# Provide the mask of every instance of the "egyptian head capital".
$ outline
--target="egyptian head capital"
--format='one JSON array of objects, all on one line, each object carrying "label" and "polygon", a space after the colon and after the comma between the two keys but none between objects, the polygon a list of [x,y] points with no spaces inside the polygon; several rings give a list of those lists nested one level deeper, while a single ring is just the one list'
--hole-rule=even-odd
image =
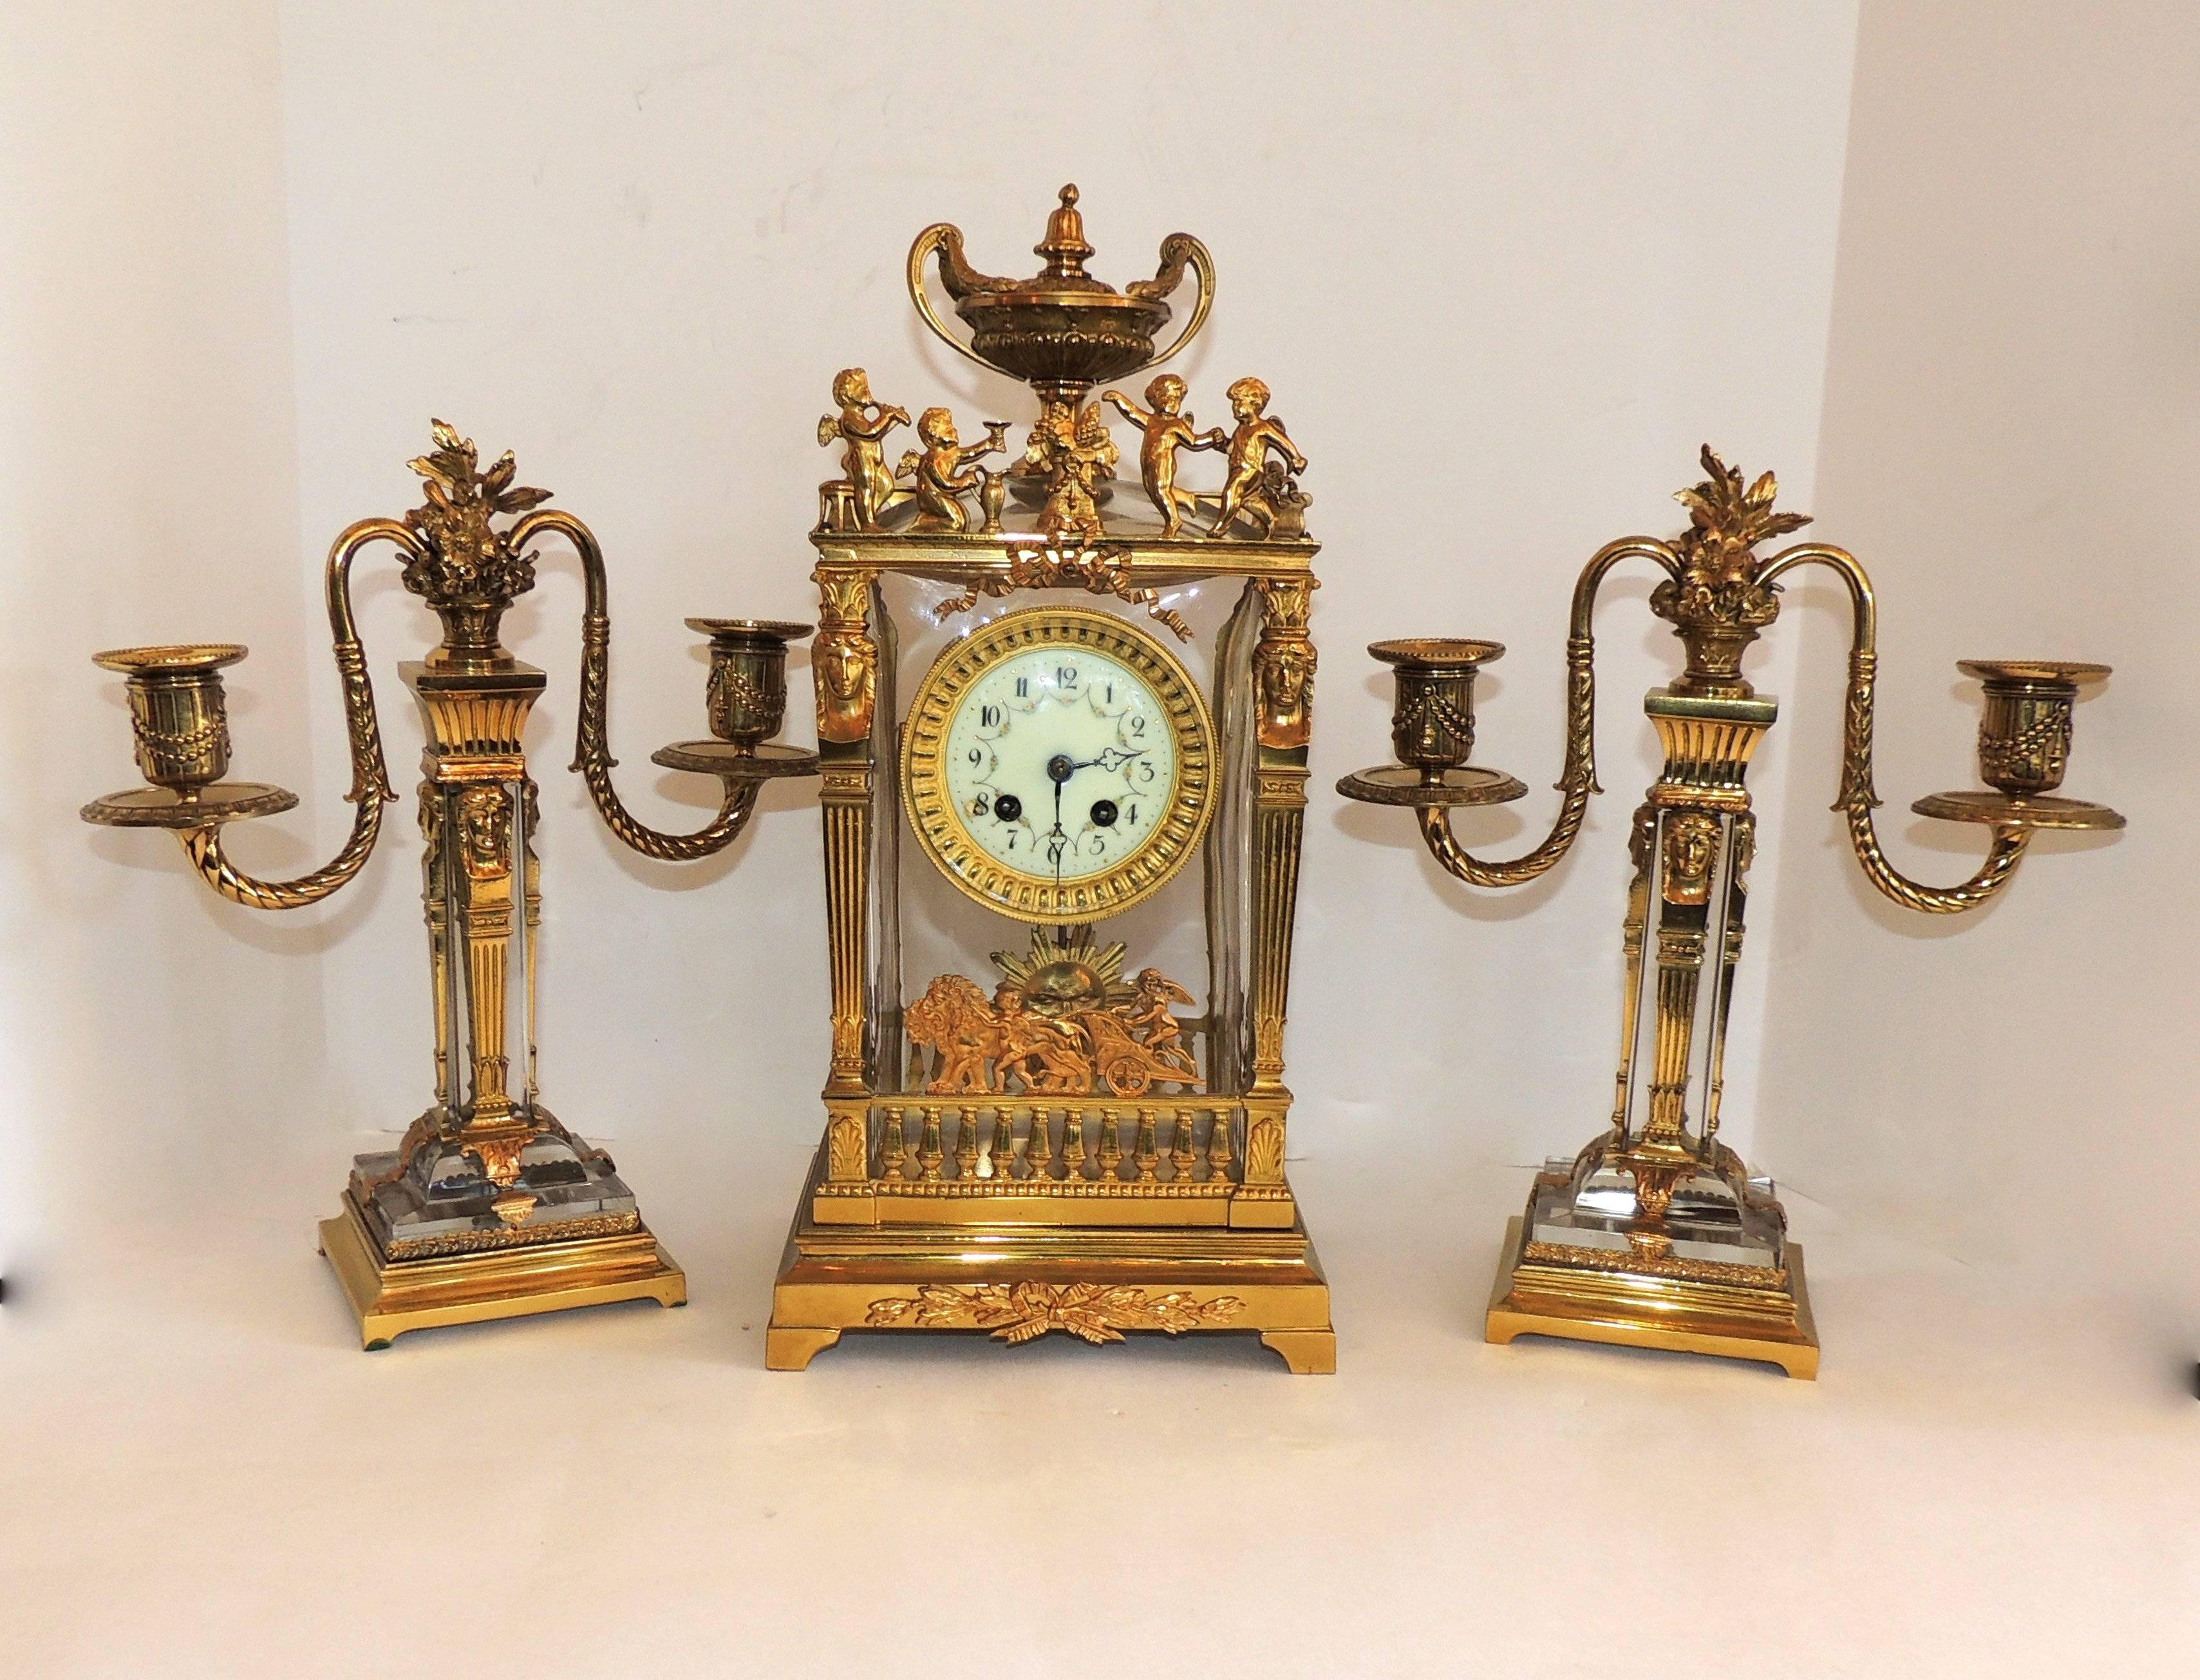
[{"label": "egyptian head capital", "polygon": [[1699,907],[1708,901],[1711,874],[1719,832],[1717,820],[1700,812],[1683,812],[1669,819],[1665,833],[1662,895],[1669,903]]}]

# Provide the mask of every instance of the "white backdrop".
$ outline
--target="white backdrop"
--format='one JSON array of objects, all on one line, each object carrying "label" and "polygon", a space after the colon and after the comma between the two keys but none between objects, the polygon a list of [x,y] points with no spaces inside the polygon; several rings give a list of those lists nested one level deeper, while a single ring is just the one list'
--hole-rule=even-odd
[{"label": "white backdrop", "polygon": [[2080,15],[2051,0],[1873,9],[1860,44],[1817,505],[1823,532],[1864,557],[1881,591],[1881,796],[1915,874],[1957,880],[1981,855],[1980,833],[1909,816],[1912,797],[1974,781],[1977,687],[1953,670],[1957,657],[2065,657],[2107,662],[2116,674],[2079,708],[2068,793],[2117,806],[2132,823],[2118,838],[2049,837],[2004,898],[1975,916],[1925,919],[1883,904],[1857,873],[1833,815],[1846,604],[1811,603],[1783,822],[1790,891],[1776,919],[1761,1150],[1816,1194],[1927,1232],[1967,1261],[2099,1279],[2106,1310],[2156,1327],[2166,1361],[2188,1360],[2200,1323],[2200,1228],[2178,1191],[2200,1170],[2200,1041],[2195,1032],[2200,893],[2184,850],[2200,822],[2200,695],[2192,680],[2192,630],[2200,596],[2185,533],[2200,469],[2200,9],[2143,3]]},{"label": "white backdrop", "polygon": [[[1653,8],[1589,21],[1513,7],[1462,15],[1383,11],[1342,38],[1310,10],[1263,25],[1155,9],[1156,68],[1116,90],[1080,54],[1110,11],[967,13],[955,27],[863,34],[821,13],[472,7],[235,7],[220,31],[117,10],[124,59],[71,65],[115,122],[71,120],[48,60],[15,57],[44,128],[19,109],[21,221],[75,242],[20,283],[15,353],[45,357],[9,389],[40,563],[11,577],[19,771],[18,848],[33,878],[11,1053],[66,1111],[106,1088],[118,1016],[175,1030],[155,1131],[324,1128],[333,1133],[401,1127],[424,1100],[428,1021],[412,832],[401,820],[361,878],[325,908],[278,920],[210,901],[157,836],[91,836],[72,819],[82,797],[131,780],[117,685],[81,662],[96,646],[196,636],[246,639],[257,651],[232,677],[239,772],[297,787],[305,806],[237,848],[268,872],[317,861],[344,831],[342,736],[317,587],[325,545],[350,520],[411,506],[428,417],[448,417],[594,525],[614,568],[614,738],[637,802],[665,823],[700,817],[700,790],[647,765],[650,749],[699,731],[700,667],[685,614],[809,614],[805,532],[829,462],[811,435],[834,370],[860,361],[891,400],[1021,412],[1029,404],[925,342],[898,280],[909,238],[929,220],[958,219],[981,262],[1018,272],[1061,181],[1080,180],[1102,274],[1127,280],[1179,225],[1216,251],[1220,303],[1185,370],[1208,410],[1229,377],[1258,370],[1308,452],[1326,575],[1316,786],[1386,754],[1386,686],[1360,649],[1382,633],[1487,633],[1514,648],[1487,685],[1483,750],[1538,790],[1477,836],[1499,847],[1547,821],[1556,767],[1564,600],[1580,560],[1622,531],[1669,531],[1704,438],[1809,494],[1837,211],[1852,15],[1834,3],[1742,29],[1752,9]],[[683,871],[623,855],[568,777],[579,592],[570,562],[553,563],[506,633],[553,680],[530,737],[545,779],[544,1066],[553,1105],[591,1135],[735,1128],[784,1170],[814,1139],[826,1033],[816,818],[790,789],[728,857]],[[1304,1117],[1294,1146],[1385,1160],[1385,1141],[1430,1123],[1467,1127],[1495,1158],[1569,1150],[1601,1114],[1613,1045],[1624,790],[1553,878],[1512,897],[1472,901],[1422,858],[1407,824],[1319,798],[1310,821],[1291,1059]],[[401,793],[418,727],[392,668],[424,646],[433,622],[385,569],[364,580],[362,621]],[[1632,697],[1666,668],[1664,627],[1609,613],[1606,778],[1622,790],[1653,767]],[[129,490],[122,507],[53,487],[90,459]],[[113,1121],[35,1127],[69,1151],[116,1135]],[[1746,1141],[1753,1063],[1743,1030],[1730,1111]],[[1713,59],[1729,73],[1710,105],[1672,96]],[[89,50],[107,34],[48,23],[42,51]],[[143,79],[190,110],[120,96]]]},{"label": "white backdrop", "polygon": [[[1563,615],[1571,570],[1611,535],[1670,527],[1705,436],[1809,492],[1837,208],[1850,14],[1836,4],[1742,31],[1738,10],[1653,9],[1591,26],[1519,8],[1468,15],[1385,11],[1341,37],[1325,12],[1288,13],[1263,28],[1197,10],[946,13],[942,28],[849,31],[822,12],[767,15],[705,7],[482,13],[453,40],[441,6],[291,9],[283,22],[288,223],[303,563],[348,520],[410,505],[404,462],[432,411],[501,449],[598,529],[615,570],[614,733],[628,783],[661,820],[695,821],[711,789],[651,770],[647,750],[700,730],[700,667],[683,614],[810,614],[806,531],[829,460],[812,435],[835,369],[860,362],[888,400],[1023,415],[1032,400],[927,343],[899,285],[908,241],[929,221],[961,222],[982,265],[1023,273],[1059,184],[1080,181],[1098,271],[1120,282],[1148,271],[1161,236],[1189,227],[1217,253],[1220,301],[1185,370],[1202,412],[1239,372],[1259,371],[1313,462],[1314,532],[1326,540],[1316,786],[1387,754],[1387,687],[1360,649],[1378,634],[1446,631],[1507,638],[1516,650],[1489,685],[1485,750],[1539,789],[1520,821],[1547,822],[1557,756]],[[1624,792],[1553,883],[1514,899],[1472,903],[1423,860],[1408,823],[1319,797],[1310,820],[1291,1062],[1305,1107],[1295,1146],[1384,1159],[1386,1141],[1431,1123],[1468,1126],[1502,1159],[1571,1149],[1602,1114],[1614,1042]],[[734,1127],[783,1167],[815,1141],[826,1025],[816,817],[790,790],[728,860],[685,872],[623,855],[561,768],[572,720],[577,590],[570,563],[550,573],[514,623],[517,648],[554,674],[534,733],[546,772],[544,1065],[553,1105],[584,1130]],[[323,962],[335,1123],[394,1126],[418,1108],[427,1020],[412,866],[401,836],[329,937]],[[1633,707],[1670,639],[1612,614],[1608,779],[1622,788],[1649,771],[1647,732]],[[389,584],[369,591],[366,633],[382,660],[418,643],[426,615]],[[1155,67],[1118,88],[1081,55],[1103,30],[1117,54],[1149,34]],[[319,789],[341,774],[335,685],[311,687]],[[1713,55],[1733,73],[1715,114],[1671,94]],[[324,791],[316,802],[324,845],[344,815]],[[295,694],[266,689],[269,733]]]},{"label": "white backdrop", "polygon": [[[0,1329],[66,1350],[12,1509],[61,1497],[50,1443],[96,1442],[127,1534],[88,1520],[39,1540],[52,1605],[143,1544],[188,1619],[278,1597],[287,1629],[337,1601],[252,1500],[208,1498],[183,1473],[260,1475],[178,1420],[237,1404],[227,1361],[313,1405],[267,1418],[266,1461],[338,1532],[358,1464],[418,1447],[409,1419],[471,1401],[611,1457],[622,1637],[676,1642],[720,1571],[805,1603],[806,1560],[839,1542],[773,1525],[797,1501],[936,1545],[934,1514],[1085,1524],[1103,1540],[1191,1531],[1239,1598],[1319,1583],[1333,1669],[1455,1603],[1523,1671],[1557,1672],[1547,1629],[1618,1589],[1610,1552],[1519,1547],[1516,1513],[1592,1508],[1646,1426],[1764,1492],[1756,1523],[1700,1537],[1703,1579],[1746,1575],[1766,1623],[1846,1633],[1868,1600],[1891,1626],[1961,1660],[2080,1660],[2120,1588],[2191,1567],[2095,1496],[2114,1477],[2131,1498],[2174,1497],[2180,1413],[2132,1426],[2199,1334],[2192,1220],[2192,892],[2173,850],[2194,813],[2189,565],[2174,548],[2198,458],[2191,100],[2200,42],[2187,8],[1894,4],[941,9],[108,1],[0,9]],[[1082,188],[1096,271],[1120,284],[1178,227],[1214,252],[1220,291],[1185,371],[1202,419],[1256,371],[1311,460],[1323,656],[1290,1045],[1293,1144],[1346,1338],[1337,1384],[1256,1386],[1220,1355],[863,1362],[747,1383],[750,1322],[820,1117],[826,1022],[817,823],[800,791],[773,792],[751,836],[689,871],[623,853],[599,828],[569,757],[579,589],[570,561],[549,563],[507,627],[548,668],[530,740],[545,786],[547,1095],[576,1128],[617,1143],[699,1308],[680,1328],[617,1316],[424,1342],[363,1368],[307,1222],[331,1210],[350,1156],[424,1101],[428,1023],[409,767],[419,739],[395,669],[433,622],[386,571],[363,599],[394,772],[406,802],[360,882],[319,911],[270,918],[214,901],[159,836],[94,832],[73,814],[133,778],[119,685],[85,656],[140,640],[233,638],[237,770],[306,796],[237,849],[266,873],[319,861],[348,817],[336,687],[318,600],[328,541],[416,499],[406,461],[447,417],[602,537],[613,569],[615,744],[629,797],[663,824],[699,820],[702,794],[647,754],[701,732],[691,613],[808,616],[815,438],[835,370],[859,362],[902,405],[1022,414],[1016,395],[927,343],[900,292],[903,254],[922,225],[956,220],[997,272],[1027,255],[1063,181]],[[1884,592],[1881,790],[1898,860],[1921,873],[1967,871],[1971,853],[1902,815],[1910,797],[1969,781],[1975,696],[1949,662],[1963,655],[2063,654],[2118,664],[2080,714],[2074,790],[2121,806],[2135,828],[2115,845],[2048,843],[2007,900],[1952,926],[1874,902],[1823,811],[1833,793],[1840,615],[1812,591],[1791,597],[1751,672],[1787,718],[1752,781],[1765,814],[1729,1135],[1798,1191],[1830,1350],[1823,1392],[1611,1353],[1509,1362],[1472,1340],[1500,1219],[1520,1193],[1504,1167],[1571,1150],[1605,1114],[1615,1047],[1625,820],[1654,773],[1635,697],[1673,668],[1645,583],[1608,591],[1600,747],[1609,796],[1574,855],[1544,882],[1472,899],[1395,815],[1343,806],[1338,774],[1387,755],[1387,689],[1361,645],[1419,631],[1495,637],[1480,756],[1536,790],[1462,829],[1483,850],[1515,849],[1548,821],[1557,767],[1564,609],[1582,561],[1611,537],[1678,524],[1706,440],[1857,549]],[[1210,1468],[1188,1475],[1206,1519],[1050,1473],[1039,1518],[1012,1486],[901,1481],[852,1421],[896,1384],[989,1429],[987,1407],[1102,1431],[1156,1405],[1228,1419]],[[1978,1383],[2033,1383],[2062,1432],[1973,1440]],[[543,1593],[571,1539],[456,1454],[448,1473],[530,1535]],[[1991,1626],[1942,1615],[1972,1561],[2044,1619]],[[1317,1508],[1366,1522],[1342,1570],[1300,1522]],[[1438,1166],[1391,1199],[1403,1144],[1441,1134]]]}]

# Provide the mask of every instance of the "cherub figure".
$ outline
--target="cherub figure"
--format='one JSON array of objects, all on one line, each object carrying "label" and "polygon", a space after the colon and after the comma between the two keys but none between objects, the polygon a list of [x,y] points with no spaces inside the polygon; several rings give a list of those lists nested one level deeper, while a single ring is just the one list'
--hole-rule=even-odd
[{"label": "cherub figure", "polygon": [[1154,1060],[1197,1077],[1197,1064],[1182,1042],[1180,1024],[1171,1009],[1172,1003],[1192,1003],[1192,995],[1153,967],[1143,969],[1136,978],[1137,996],[1125,1018],[1126,1024]]},{"label": "cherub figure", "polygon": [[1273,470],[1267,453],[1272,445],[1290,462],[1290,472],[1304,472],[1308,464],[1288,437],[1281,420],[1266,417],[1265,411],[1272,393],[1260,379],[1248,376],[1233,382],[1226,390],[1238,423],[1229,442],[1226,481],[1220,509],[1208,536],[1222,537],[1237,517],[1244,516],[1263,537],[1278,534],[1279,517],[1288,522],[1289,499],[1296,494],[1284,472]]},{"label": "cherub figure", "polygon": [[859,367],[843,370],[834,379],[831,391],[840,411],[820,418],[817,434],[820,446],[844,443],[843,468],[852,499],[857,529],[878,529],[884,514],[911,499],[912,490],[897,485],[896,475],[886,464],[882,440],[893,427],[910,423],[909,413],[900,407],[881,405],[873,401],[866,371]]},{"label": "cherub figure", "polygon": [[916,427],[926,449],[910,452],[904,457],[903,471],[914,473],[917,513],[911,525],[912,530],[965,532],[972,528],[972,521],[961,497],[974,488],[987,507],[988,524],[997,522],[998,499],[990,494],[992,475],[981,468],[965,469],[966,464],[1002,451],[1005,422],[987,423],[987,438],[969,448],[962,446],[951,412],[943,406],[926,409]]},{"label": "cherub figure", "polygon": [[1162,537],[1173,538],[1180,534],[1183,514],[1197,512],[1195,495],[1175,488],[1176,455],[1179,449],[1221,451],[1228,446],[1227,435],[1219,427],[1196,433],[1191,417],[1180,411],[1188,388],[1182,377],[1165,372],[1147,385],[1144,394],[1152,411],[1142,411],[1119,390],[1104,391],[1101,400],[1113,404],[1144,435],[1139,453],[1142,476],[1146,493],[1163,517]]}]

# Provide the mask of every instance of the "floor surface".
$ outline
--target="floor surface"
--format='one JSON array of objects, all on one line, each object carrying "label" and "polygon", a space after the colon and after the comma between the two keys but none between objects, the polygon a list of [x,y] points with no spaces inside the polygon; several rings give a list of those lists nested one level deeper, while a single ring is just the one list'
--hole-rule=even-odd
[{"label": "floor surface", "polygon": [[1334,1286],[1339,1374],[1296,1380],[1249,1339],[1000,1346],[979,1339],[850,1337],[799,1376],[761,1368],[769,1281],[804,1163],[619,1154],[654,1226],[689,1271],[692,1307],[633,1306],[414,1334],[366,1356],[312,1236],[337,1200],[342,1143],[321,1136],[261,1168],[254,1202],[291,1216],[231,1223],[196,1251],[155,1219],[119,1220],[99,1240],[55,1236],[0,1307],[0,1671],[27,1676],[382,1677],[395,1674],[923,1676],[1793,1676],[2189,1674],[2200,1642],[2200,1407],[2192,1391],[2193,1329],[2077,1294],[2047,1298],[1790,1198],[1826,1350],[1818,1383],[1713,1360],[1542,1341],[1487,1347],[1477,1330],[1503,1222],[1524,1196],[1524,1171],[1463,1166],[1394,1188],[1312,1158],[1292,1170]]}]

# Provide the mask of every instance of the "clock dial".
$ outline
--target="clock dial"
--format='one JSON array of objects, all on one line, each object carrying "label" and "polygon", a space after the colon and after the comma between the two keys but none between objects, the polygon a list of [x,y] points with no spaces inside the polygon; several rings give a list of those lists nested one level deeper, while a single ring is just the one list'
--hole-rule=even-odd
[{"label": "clock dial", "polygon": [[912,822],[933,860],[970,895],[1027,920],[1077,922],[1117,911],[1158,890],[1194,852],[1208,819],[1212,728],[1202,699],[1174,658],[1150,636],[1107,615],[1084,610],[1035,609],[1007,615],[946,650],[927,676],[911,708],[904,745],[904,789]]}]

